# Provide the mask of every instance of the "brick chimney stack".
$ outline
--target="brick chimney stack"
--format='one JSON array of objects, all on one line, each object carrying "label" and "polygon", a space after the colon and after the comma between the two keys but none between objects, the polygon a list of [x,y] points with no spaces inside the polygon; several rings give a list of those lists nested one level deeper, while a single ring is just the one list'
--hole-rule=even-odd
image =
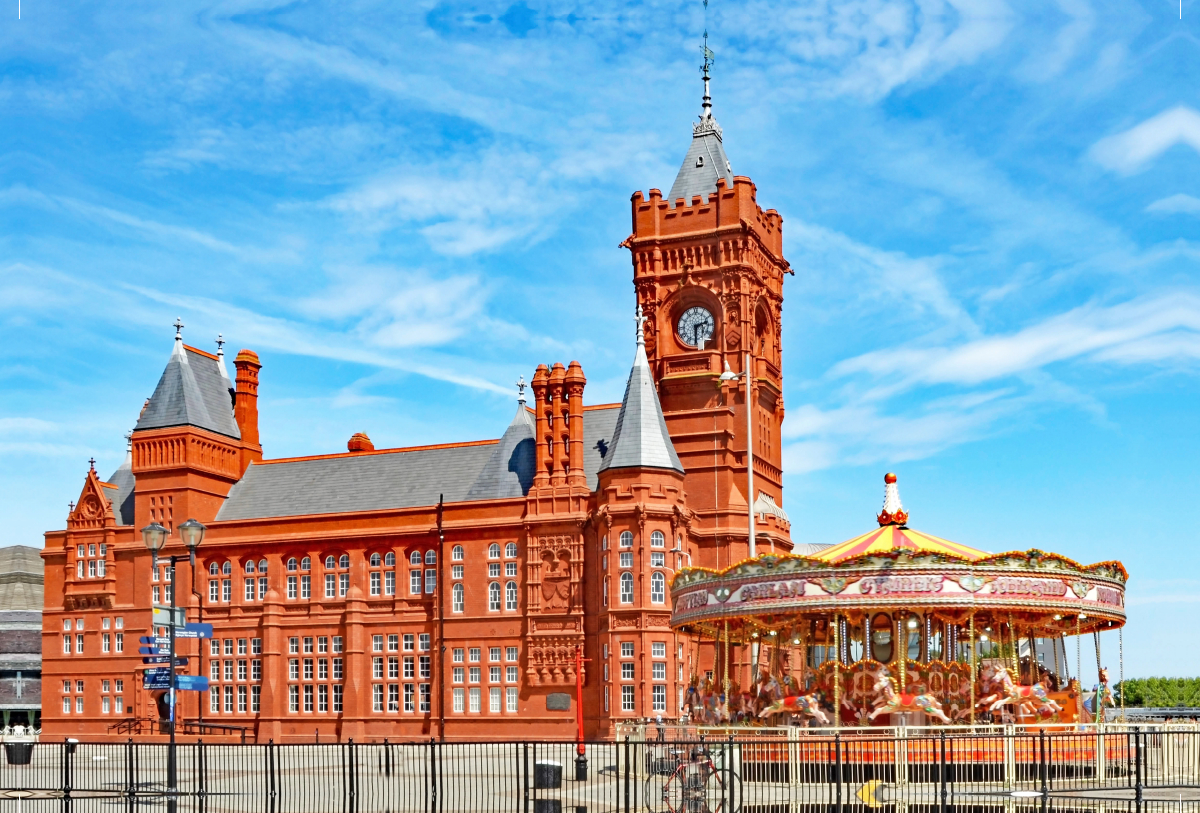
[{"label": "brick chimney stack", "polygon": [[545,364],[540,364],[536,370],[531,385],[534,395],[536,462],[534,486],[547,486],[550,480],[549,437],[550,433],[546,400],[547,385],[549,380],[549,370]]},{"label": "brick chimney stack", "polygon": [[579,361],[572,361],[568,367],[564,381],[564,393],[567,404],[569,445],[568,454],[569,465],[567,482],[571,485],[586,487],[586,477],[584,469],[583,393],[586,383],[586,379]]},{"label": "brick chimney stack", "polygon": [[259,371],[262,366],[256,353],[244,348],[237,355],[234,362],[236,370],[235,419],[239,429],[243,446],[241,468],[243,473],[252,461],[262,460],[262,449],[259,436],[258,397]]}]

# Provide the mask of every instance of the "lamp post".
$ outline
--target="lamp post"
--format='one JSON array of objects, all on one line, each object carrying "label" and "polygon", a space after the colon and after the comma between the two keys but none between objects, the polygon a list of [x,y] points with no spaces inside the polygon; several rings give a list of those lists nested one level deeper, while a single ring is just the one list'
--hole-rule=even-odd
[{"label": "lamp post", "polygon": [[[169,716],[168,724],[169,742],[167,769],[168,799],[167,805],[169,813],[177,813],[177,797],[176,700],[176,639],[175,610],[177,606],[175,568],[176,563],[185,557],[171,555],[168,559],[170,566],[171,611],[168,626],[169,632],[169,683],[168,694]],[[189,519],[178,526],[179,536],[189,550],[187,558],[194,571],[195,550],[203,540],[206,527],[194,519]],[[159,523],[153,522],[141,530],[143,541],[152,554],[152,567],[157,568],[159,552],[163,549],[170,531]]]},{"label": "lamp post", "polygon": [[[744,377],[746,388],[745,404],[746,412],[747,443],[746,454],[748,485],[747,497],[748,509],[748,555],[751,559],[756,556],[755,520],[754,511],[753,431],[751,355],[748,351],[745,355],[745,364],[742,373],[732,373],[726,360],[725,371],[719,378],[719,382],[734,381]],[[757,680],[759,649],[758,642],[751,644],[752,680]]]}]

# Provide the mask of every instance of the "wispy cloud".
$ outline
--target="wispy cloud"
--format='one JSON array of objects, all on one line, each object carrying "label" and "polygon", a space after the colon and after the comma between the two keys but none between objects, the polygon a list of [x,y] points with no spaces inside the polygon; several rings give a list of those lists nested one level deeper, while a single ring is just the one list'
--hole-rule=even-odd
[{"label": "wispy cloud", "polygon": [[1102,139],[1091,148],[1090,155],[1096,162],[1107,169],[1124,174],[1131,174],[1143,170],[1146,166],[1168,150],[1178,145],[1186,145],[1200,153],[1200,113],[1187,106],[1181,105],[1165,111],[1129,129]]},{"label": "wispy cloud", "polygon": [[1200,215],[1200,198],[1182,193],[1178,193],[1155,201],[1146,207],[1147,212],[1159,214],[1181,214]]},{"label": "wispy cloud", "polygon": [[1158,294],[1111,306],[1086,305],[1052,317],[1010,335],[985,337],[954,346],[930,347],[913,346],[873,351],[837,364],[830,373],[836,377],[863,373],[917,385],[949,384],[974,385],[1073,359],[1082,359],[1097,362],[1164,362],[1200,359],[1200,296],[1188,290],[1165,295]]}]

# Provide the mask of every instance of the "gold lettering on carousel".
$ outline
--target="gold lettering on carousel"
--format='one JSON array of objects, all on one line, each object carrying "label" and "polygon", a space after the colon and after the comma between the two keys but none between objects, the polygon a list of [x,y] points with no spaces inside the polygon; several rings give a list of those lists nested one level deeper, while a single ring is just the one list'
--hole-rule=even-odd
[{"label": "gold lettering on carousel", "polygon": [[1099,603],[1117,606],[1123,606],[1122,595],[1120,591],[1111,588],[1097,587],[1097,599]]},{"label": "gold lettering on carousel", "polygon": [[797,597],[801,597],[805,594],[806,579],[793,580],[769,583],[744,585],[741,589],[740,600],[743,602]]},{"label": "gold lettering on carousel", "polygon": [[1011,577],[1001,577],[995,579],[991,584],[991,592],[995,594],[1007,594],[1040,596],[1065,596],[1067,589],[1066,584],[1059,580],[1052,580]]},{"label": "gold lettering on carousel", "polygon": [[682,596],[676,603],[676,611],[682,611],[702,608],[708,604],[709,594],[707,591],[698,591]]},{"label": "gold lettering on carousel", "polygon": [[944,577],[940,575],[916,575],[912,576],[895,576],[864,578],[860,584],[860,590],[862,594],[872,594],[885,595],[899,593],[931,593],[940,592],[942,588]]}]

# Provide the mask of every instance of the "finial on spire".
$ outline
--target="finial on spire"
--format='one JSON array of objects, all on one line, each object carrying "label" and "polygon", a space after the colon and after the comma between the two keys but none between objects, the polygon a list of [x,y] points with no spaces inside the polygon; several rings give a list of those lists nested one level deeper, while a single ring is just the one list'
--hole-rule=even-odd
[{"label": "finial on spire", "polygon": [[132,448],[132,440],[133,434],[132,430],[125,433],[124,437],[127,443],[127,452],[131,452]]},{"label": "finial on spire", "polygon": [[95,472],[95,457],[90,457],[89,460],[89,465],[90,471]]},{"label": "finial on spire", "polygon": [[903,526],[907,523],[909,515],[903,508],[899,494],[896,474],[887,472],[884,479],[885,483],[885,498],[882,511],[877,520],[881,527],[891,525]]},{"label": "finial on spire", "polygon": [[[707,47],[708,33],[705,29],[703,36],[704,41],[701,47],[703,59],[701,70],[704,86],[704,91],[702,103],[703,112],[701,117],[702,121],[712,119],[712,107],[709,84],[710,78],[710,70],[716,55]],[[704,6],[707,8],[707,1]]]},{"label": "finial on spire", "polygon": [[645,343],[644,324],[648,318],[644,316],[642,307],[639,302],[636,309],[635,321],[637,326],[637,345],[643,347]]},{"label": "finial on spire", "polygon": [[181,331],[185,326],[180,316],[174,321],[174,326],[176,329],[176,341],[182,341]]},{"label": "finial on spire", "polygon": [[219,333],[216,340],[216,344],[218,349],[217,352],[218,357],[223,356],[223,345],[225,344],[225,340],[223,338],[223,334]]},{"label": "finial on spire", "polygon": [[523,375],[519,377],[518,382],[515,383],[518,390],[518,403],[521,405],[526,405],[525,390],[528,384],[524,383]]}]

